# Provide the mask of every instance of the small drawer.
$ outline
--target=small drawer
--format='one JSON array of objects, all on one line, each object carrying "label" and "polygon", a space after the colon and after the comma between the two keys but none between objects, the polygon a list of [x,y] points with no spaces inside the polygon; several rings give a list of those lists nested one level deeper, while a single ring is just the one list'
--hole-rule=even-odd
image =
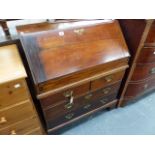
[{"label": "small drawer", "polygon": [[144,82],[133,83],[129,83],[129,84],[126,91],[125,96],[126,97],[135,97],[140,95],[146,92],[151,89],[155,88],[155,78],[152,79],[143,81]]},{"label": "small drawer", "polygon": [[100,89],[106,86],[119,81],[122,80],[122,79],[124,75],[125,71],[121,71],[121,72],[114,73],[112,74],[99,79],[95,80],[91,82],[91,90],[93,91],[97,89]]},{"label": "small drawer", "polygon": [[154,21],[150,29],[147,37],[145,43],[146,46],[151,46],[155,45],[155,23]]},{"label": "small drawer", "polygon": [[0,85],[0,109],[3,109],[4,108],[20,102],[28,99],[29,98],[29,94],[28,92],[26,83],[24,79],[20,80],[19,80]]},{"label": "small drawer", "polygon": [[90,83],[86,83],[86,84],[81,85],[67,90],[54,94],[51,95],[42,99],[40,99],[40,102],[43,109],[47,108],[47,107],[55,104],[59,102],[69,102],[70,98],[72,97],[76,98],[74,97],[80,96],[87,93],[88,91],[89,93]]},{"label": "small drawer", "polygon": [[109,96],[105,97],[103,97],[92,102],[88,103],[84,105],[79,109],[75,111],[72,111],[64,115],[52,119],[47,121],[47,128],[49,129],[55,127],[59,125],[63,125],[62,124],[74,119],[75,118],[79,116],[81,116],[89,112],[105,105],[110,102],[114,100],[116,100],[117,93],[116,95],[116,93]]},{"label": "small drawer", "polygon": [[146,47],[142,49],[138,59],[137,62],[138,63],[151,63],[155,62],[155,48],[151,47],[152,48],[147,47],[146,49]]},{"label": "small drawer", "polygon": [[0,129],[0,135],[23,135],[31,131],[31,130],[35,130],[34,129],[39,127],[39,125],[38,121],[36,117],[34,117],[30,119],[27,119],[16,124],[10,125],[9,127],[5,128],[4,127],[1,131]]},{"label": "small drawer", "polygon": [[146,64],[142,64],[144,65],[140,64],[137,64],[134,70],[134,72],[132,76],[131,81],[133,81],[144,80],[148,78],[155,77],[155,63],[150,63]]},{"label": "small drawer", "polygon": [[29,119],[28,118],[33,116],[35,115],[33,107],[30,102],[31,101],[28,101],[24,102],[21,104],[6,110],[1,111],[0,109],[0,129],[7,127],[25,119]]}]

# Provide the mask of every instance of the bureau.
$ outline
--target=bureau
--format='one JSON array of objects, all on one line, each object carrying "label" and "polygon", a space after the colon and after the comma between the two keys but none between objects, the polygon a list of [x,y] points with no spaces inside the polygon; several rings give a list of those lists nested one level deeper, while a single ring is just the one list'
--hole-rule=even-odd
[{"label": "bureau", "polygon": [[46,130],[48,134],[52,133],[57,130],[67,125],[102,109],[116,106],[118,99],[118,95],[123,76],[128,66],[129,53],[120,28],[119,24],[117,20],[89,20],[75,21],[66,21],[59,21],[51,23],[46,22],[35,24],[31,24],[16,26],[16,30],[20,39],[30,70],[34,87],[35,95],[41,107],[46,126]]},{"label": "bureau", "polygon": [[19,55],[17,46],[14,44],[10,45],[2,46],[0,48],[0,135],[13,135],[18,134],[16,135],[33,134],[42,134],[42,128],[38,119],[38,117],[36,113],[35,108],[28,89],[26,81],[27,75]]},{"label": "bureau", "polygon": [[155,89],[155,21],[153,20],[120,20],[120,24],[122,28],[124,35],[130,51],[131,55],[130,67],[127,72],[126,79],[121,96],[120,103],[119,101],[119,106],[122,106],[130,101],[133,101],[138,99],[143,95]]}]

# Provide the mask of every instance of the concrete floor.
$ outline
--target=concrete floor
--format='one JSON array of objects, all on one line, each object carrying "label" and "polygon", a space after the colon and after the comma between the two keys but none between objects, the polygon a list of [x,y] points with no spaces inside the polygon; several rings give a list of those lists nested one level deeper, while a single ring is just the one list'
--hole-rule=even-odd
[{"label": "concrete floor", "polygon": [[77,124],[73,125],[62,133],[60,134],[65,135],[154,135],[155,133],[155,93],[151,93],[135,102],[122,108],[114,109],[110,111],[105,111],[99,112],[96,114],[82,121]]}]

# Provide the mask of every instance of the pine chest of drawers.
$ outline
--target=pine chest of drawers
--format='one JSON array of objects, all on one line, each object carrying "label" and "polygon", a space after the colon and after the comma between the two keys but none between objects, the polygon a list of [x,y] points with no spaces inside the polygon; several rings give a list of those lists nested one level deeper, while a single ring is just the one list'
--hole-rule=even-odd
[{"label": "pine chest of drawers", "polygon": [[48,133],[52,132],[83,117],[102,109],[114,106],[117,104],[117,99],[119,90],[123,76],[128,65],[129,53],[117,20],[84,20],[82,21],[67,21],[51,23],[45,23],[25,25],[16,27],[18,33],[25,52],[33,80],[36,96],[40,103],[46,124],[46,128]]},{"label": "pine chest of drawers", "polygon": [[14,44],[10,45],[8,45],[0,47],[0,135],[6,135],[13,134],[11,135],[19,134],[17,135],[30,134],[42,134],[41,127],[34,107],[33,104],[27,85],[26,80],[27,75],[26,73],[18,52],[17,46]]},{"label": "pine chest of drawers", "polygon": [[131,54],[130,69],[129,67],[126,80],[119,104],[120,107],[129,101],[136,100],[143,95],[155,89],[155,21],[153,20],[120,20],[120,23],[125,37]]}]

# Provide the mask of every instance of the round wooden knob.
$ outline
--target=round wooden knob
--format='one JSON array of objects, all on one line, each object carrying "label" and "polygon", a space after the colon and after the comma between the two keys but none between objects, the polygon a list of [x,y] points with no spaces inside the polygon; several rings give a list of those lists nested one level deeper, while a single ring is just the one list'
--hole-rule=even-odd
[{"label": "round wooden knob", "polygon": [[16,131],[14,130],[12,130],[11,133],[11,135],[16,135]]},{"label": "round wooden knob", "polygon": [[5,117],[1,117],[0,120],[0,124],[6,123],[7,121]]}]

